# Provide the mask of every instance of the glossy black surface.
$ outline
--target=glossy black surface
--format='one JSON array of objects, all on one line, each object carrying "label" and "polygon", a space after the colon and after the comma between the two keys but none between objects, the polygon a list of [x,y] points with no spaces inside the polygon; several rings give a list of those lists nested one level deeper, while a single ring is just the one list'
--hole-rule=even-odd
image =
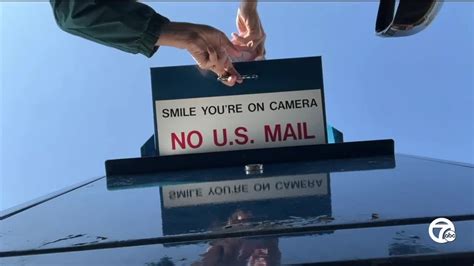
[{"label": "glossy black surface", "polygon": [[[371,261],[366,265],[377,265],[382,262],[392,261],[397,265],[408,262],[428,262],[423,265],[435,265],[433,261],[442,260],[446,263],[436,265],[471,265],[474,258],[473,247],[474,221],[455,222],[458,238],[446,246],[434,243],[427,234],[428,224],[422,224],[402,226],[379,227],[364,229],[358,229],[338,230],[321,234],[306,234],[265,237],[241,238],[228,238],[209,241],[180,243],[179,245],[167,245],[159,244],[133,247],[95,250],[76,252],[57,253],[42,255],[0,258],[0,264],[5,265],[150,265],[202,265],[203,261],[210,265],[248,265],[242,261],[248,259],[253,255],[252,251],[260,249],[268,249],[268,255],[264,260],[270,265],[289,264],[364,261]],[[362,265],[350,263],[347,265]]]},{"label": "glossy black surface", "polygon": [[[473,190],[474,184],[474,167],[465,166],[401,155],[388,157],[265,165],[263,175],[247,176],[242,167],[161,173],[156,175],[114,177],[108,180],[104,178],[0,221],[0,256],[32,252],[59,252],[69,249],[74,250],[141,245],[164,242],[169,250],[175,250],[177,242],[202,241],[215,241],[205,239],[220,239],[261,235],[272,236],[276,234],[306,232],[317,236],[300,236],[298,241],[314,238],[343,243],[343,239],[331,238],[340,229],[341,234],[360,230],[381,230],[380,235],[376,234],[377,241],[364,241],[358,250],[371,256],[388,255],[388,242],[393,241],[394,230],[390,235],[382,230],[392,230],[394,225],[421,226],[417,234],[429,243],[426,223],[436,217],[453,217],[459,221],[465,220],[467,230],[471,232],[469,239],[456,241],[456,245],[444,245],[443,250],[456,246],[458,251],[474,251],[472,236],[472,216],[474,212]],[[258,193],[241,198],[235,193],[216,199],[190,201],[179,207],[164,204],[163,191],[175,188],[209,185],[229,185],[235,182],[246,184],[288,182],[303,179],[312,180],[320,185],[313,191],[304,188],[268,193],[260,199]],[[370,248],[376,248],[379,238],[391,239],[381,246],[382,251],[369,254]],[[206,243],[190,245],[201,249],[192,248],[193,259],[206,248]],[[288,240],[281,240],[279,245],[284,254],[292,254],[283,243]],[[129,249],[132,250],[154,250],[153,246]],[[296,255],[286,261],[296,261],[304,258]],[[167,252],[156,255],[160,258],[166,256]],[[179,246],[181,251],[185,254],[186,248]],[[290,236],[282,239],[295,239]],[[319,258],[315,253],[312,258]],[[419,252],[415,248],[412,253]]]}]

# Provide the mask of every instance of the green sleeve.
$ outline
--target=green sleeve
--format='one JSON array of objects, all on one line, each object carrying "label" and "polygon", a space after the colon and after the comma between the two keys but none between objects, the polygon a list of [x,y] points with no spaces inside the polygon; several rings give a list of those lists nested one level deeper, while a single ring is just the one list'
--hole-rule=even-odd
[{"label": "green sleeve", "polygon": [[170,21],[168,19],[158,14],[150,7],[144,4],[134,1],[129,0],[125,1],[83,0],[51,0],[51,3],[56,21],[60,28],[69,33],[112,47],[134,54],[140,53],[150,58],[156,52],[157,48],[156,43],[159,37],[162,26]]}]

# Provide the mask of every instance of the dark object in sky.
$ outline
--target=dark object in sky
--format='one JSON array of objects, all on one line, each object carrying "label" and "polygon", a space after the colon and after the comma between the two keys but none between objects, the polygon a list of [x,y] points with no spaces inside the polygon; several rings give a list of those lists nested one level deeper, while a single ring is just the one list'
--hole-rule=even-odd
[{"label": "dark object in sky", "polygon": [[415,1],[405,0],[381,0],[380,3],[376,23],[376,32],[378,36],[387,37],[396,37],[413,35],[425,29],[434,19],[442,5],[442,1],[426,0],[419,0]]}]

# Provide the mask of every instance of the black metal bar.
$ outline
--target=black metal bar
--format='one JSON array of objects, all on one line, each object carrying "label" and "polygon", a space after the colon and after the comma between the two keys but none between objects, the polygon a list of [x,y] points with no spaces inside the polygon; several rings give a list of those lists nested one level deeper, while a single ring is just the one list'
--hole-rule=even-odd
[{"label": "black metal bar", "polygon": [[109,160],[105,162],[106,176],[123,175],[146,174],[166,171],[198,169],[240,166],[253,163],[275,163],[324,160],[357,158],[377,156],[394,155],[394,140],[376,140],[372,141],[351,142],[330,144],[277,148],[246,150],[222,152],[165,156]]}]

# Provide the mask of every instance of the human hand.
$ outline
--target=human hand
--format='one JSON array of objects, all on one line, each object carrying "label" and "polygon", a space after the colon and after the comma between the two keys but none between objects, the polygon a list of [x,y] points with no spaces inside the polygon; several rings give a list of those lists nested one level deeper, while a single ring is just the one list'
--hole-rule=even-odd
[{"label": "human hand", "polygon": [[255,0],[251,1],[244,0],[237,12],[236,22],[238,33],[232,33],[232,42],[239,50],[243,52],[241,58],[234,58],[238,61],[261,60],[265,58],[265,42],[266,36],[257,11],[257,3]]},{"label": "human hand", "polygon": [[185,49],[190,53],[201,69],[211,70],[220,77],[224,76],[229,78],[222,83],[232,87],[235,83],[243,83],[240,75],[233,66],[230,57],[237,57],[241,56],[241,52],[237,50],[224,33],[210,26],[197,24],[172,22],[163,27],[161,34],[157,43],[158,45],[171,46],[178,48]]}]

